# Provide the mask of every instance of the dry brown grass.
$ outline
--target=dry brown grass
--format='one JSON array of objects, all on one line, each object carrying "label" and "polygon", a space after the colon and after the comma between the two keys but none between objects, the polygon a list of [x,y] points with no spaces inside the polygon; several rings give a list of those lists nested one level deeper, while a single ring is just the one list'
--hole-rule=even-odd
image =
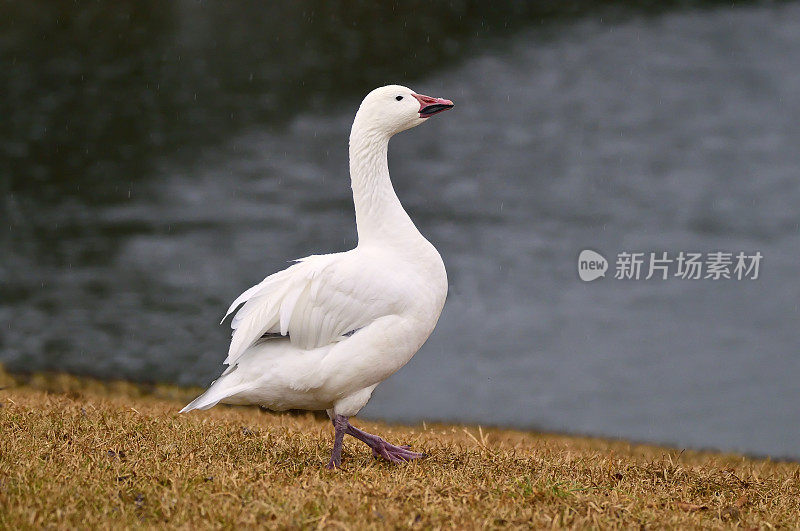
[{"label": "dry brown grass", "polygon": [[614,527],[800,527],[800,465],[793,463],[777,463],[731,455],[690,452],[604,440],[448,425],[405,427],[359,422],[365,428],[429,453],[425,460],[395,467],[372,459],[368,449],[353,439],[346,440],[343,470],[324,470],[333,433],[328,423],[313,416],[272,415],[254,408],[223,407],[178,416],[177,411],[192,395],[192,391],[162,386],[146,388],[123,383],[106,384],[68,376],[36,376],[20,381],[0,372],[0,528],[81,527],[220,527],[343,528]]}]

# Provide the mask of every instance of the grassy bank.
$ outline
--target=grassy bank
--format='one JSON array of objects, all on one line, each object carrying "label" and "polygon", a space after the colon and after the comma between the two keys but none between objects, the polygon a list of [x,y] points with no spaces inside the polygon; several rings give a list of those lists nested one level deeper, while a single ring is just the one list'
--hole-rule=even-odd
[{"label": "grassy bank", "polygon": [[351,438],[345,441],[344,468],[338,471],[324,470],[333,434],[329,424],[311,415],[274,415],[255,408],[222,407],[179,416],[176,411],[192,396],[194,391],[164,386],[144,387],[123,383],[107,384],[63,375],[12,377],[0,371],[0,528],[158,526],[208,527],[213,526],[473,528],[477,527],[586,526],[800,527],[800,465],[594,439],[450,425],[404,427],[357,421],[358,425],[430,454],[425,460],[395,467],[372,459],[367,448]]}]

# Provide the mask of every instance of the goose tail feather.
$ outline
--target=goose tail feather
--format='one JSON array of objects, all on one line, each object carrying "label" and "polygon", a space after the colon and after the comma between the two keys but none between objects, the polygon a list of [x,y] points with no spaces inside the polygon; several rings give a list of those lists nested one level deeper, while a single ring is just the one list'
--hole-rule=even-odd
[{"label": "goose tail feather", "polygon": [[237,366],[234,366],[225,371],[220,377],[211,384],[207,390],[183,408],[179,413],[185,413],[197,409],[202,410],[206,410],[216,405],[221,401],[238,393],[240,390],[241,385],[236,385],[238,382],[231,381],[230,375]]}]

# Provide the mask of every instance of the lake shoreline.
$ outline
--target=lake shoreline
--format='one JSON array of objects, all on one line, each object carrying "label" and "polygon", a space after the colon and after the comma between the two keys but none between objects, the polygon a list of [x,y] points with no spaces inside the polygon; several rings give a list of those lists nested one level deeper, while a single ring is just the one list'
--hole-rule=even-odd
[{"label": "lake shoreline", "polygon": [[[177,401],[176,406],[178,410],[203,392],[206,388],[197,386],[186,386],[165,382],[148,382],[125,380],[108,380],[91,376],[54,371],[26,372],[8,371],[0,362],[0,392],[10,386],[23,386],[48,392],[69,393],[88,385],[101,392],[128,394],[135,396],[152,396]],[[690,451],[704,454],[726,456],[735,455],[752,460],[800,464],[800,460],[791,456],[763,454],[710,447],[701,447],[682,445],[667,441],[655,441],[600,434],[546,429],[534,426],[522,426],[495,424],[479,424],[436,418],[425,419],[418,422],[388,421],[368,415],[359,415],[356,419],[387,425],[411,427],[420,427],[427,425],[469,426],[476,429],[480,426],[483,430],[504,431],[603,441],[612,444],[624,444],[662,449],[681,452]],[[266,414],[277,415],[310,415],[318,419],[327,421],[327,415],[322,411],[301,411],[275,412],[263,410]],[[237,406],[221,404],[217,408],[261,409],[254,406]]]}]

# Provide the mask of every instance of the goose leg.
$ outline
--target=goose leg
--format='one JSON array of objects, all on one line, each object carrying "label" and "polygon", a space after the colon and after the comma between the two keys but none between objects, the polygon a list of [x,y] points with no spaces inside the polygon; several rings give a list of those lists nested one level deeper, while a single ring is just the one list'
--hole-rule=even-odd
[{"label": "goose leg", "polygon": [[[339,432],[343,427],[343,432],[356,438],[368,445],[372,449],[373,457],[380,457],[393,463],[401,463],[424,457],[425,454],[411,451],[409,445],[398,446],[390,444],[379,436],[367,433],[353,426],[349,423],[348,418],[338,414],[333,421],[338,436]],[[334,453],[336,450],[336,443],[334,446]]]},{"label": "goose leg", "polygon": [[341,458],[343,442],[343,439],[349,425],[347,418],[338,414],[332,421],[335,429],[335,438],[330,460],[327,466],[328,469],[341,468]]}]

